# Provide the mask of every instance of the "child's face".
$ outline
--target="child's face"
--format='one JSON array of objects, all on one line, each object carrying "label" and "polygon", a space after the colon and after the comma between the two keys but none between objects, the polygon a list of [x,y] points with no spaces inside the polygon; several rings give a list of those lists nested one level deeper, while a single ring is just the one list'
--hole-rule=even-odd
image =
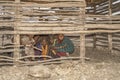
[{"label": "child's face", "polygon": [[59,40],[63,40],[64,39],[64,35],[61,34],[58,36]]},{"label": "child's face", "polygon": [[34,39],[36,42],[39,38],[39,36],[35,36]]},{"label": "child's face", "polygon": [[28,35],[30,39],[32,39],[34,35]]},{"label": "child's face", "polygon": [[47,44],[46,40],[43,40],[42,45],[46,45]]},{"label": "child's face", "polygon": [[54,43],[54,40],[52,39],[50,39],[50,43]]}]

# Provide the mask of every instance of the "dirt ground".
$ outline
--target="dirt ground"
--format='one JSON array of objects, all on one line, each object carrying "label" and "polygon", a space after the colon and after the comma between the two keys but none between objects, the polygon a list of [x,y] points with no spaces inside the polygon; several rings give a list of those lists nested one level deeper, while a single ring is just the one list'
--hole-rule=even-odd
[{"label": "dirt ground", "polygon": [[[96,49],[94,50],[90,48],[87,49],[86,57],[89,57],[90,59],[90,60],[83,64],[78,61],[80,60],[76,60],[72,61],[73,60],[68,61],[68,60],[64,61],[64,63],[60,64],[42,65],[30,66],[19,67],[13,66],[1,66],[0,69],[0,80],[120,80],[120,54],[109,54],[108,51],[103,50],[99,49]],[[75,54],[72,55],[76,56]]]}]

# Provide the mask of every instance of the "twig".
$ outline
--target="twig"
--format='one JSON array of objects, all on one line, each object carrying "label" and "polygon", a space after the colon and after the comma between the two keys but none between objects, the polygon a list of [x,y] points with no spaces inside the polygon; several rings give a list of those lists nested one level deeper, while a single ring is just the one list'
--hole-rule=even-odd
[{"label": "twig", "polygon": [[1,56],[0,54],[0,58],[5,58],[14,60],[15,59],[7,56]]}]

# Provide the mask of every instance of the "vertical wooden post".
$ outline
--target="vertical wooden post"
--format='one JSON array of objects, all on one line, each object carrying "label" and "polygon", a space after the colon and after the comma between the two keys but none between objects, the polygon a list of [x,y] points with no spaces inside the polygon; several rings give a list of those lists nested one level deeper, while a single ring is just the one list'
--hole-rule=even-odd
[{"label": "vertical wooden post", "polygon": [[112,14],[112,2],[113,1],[109,0],[109,7],[108,5],[109,9],[109,16],[113,15]]},{"label": "vertical wooden post", "polygon": [[[97,48],[96,47],[97,37],[96,39],[96,34],[94,34],[93,37],[93,49]],[[94,6],[94,14],[96,14],[96,4],[92,5]],[[96,18],[94,18],[94,21],[96,21]]]},{"label": "vertical wooden post", "polygon": [[108,45],[109,49],[109,52],[112,53],[112,46],[113,48],[112,41],[112,34],[108,34],[108,43],[109,47]]},{"label": "vertical wooden post", "polygon": [[17,58],[19,58],[19,54],[20,50],[19,51],[20,39],[20,35],[18,34],[14,34],[14,41],[15,45],[14,52],[14,58],[16,62]]},{"label": "vertical wooden post", "polygon": [[[108,33],[108,44],[109,52],[112,53],[112,49],[113,45],[112,44],[112,34]],[[112,14],[112,7],[111,9],[112,5],[112,1],[110,0],[109,1],[109,19]],[[112,23],[111,18],[109,22],[110,22],[110,25]]]},{"label": "vertical wooden post", "polygon": [[85,61],[85,34],[80,34],[80,58],[83,64]]},{"label": "vertical wooden post", "polygon": [[15,0],[15,3],[20,3],[21,0]]},{"label": "vertical wooden post", "polygon": [[[20,53],[19,55],[20,49],[19,51],[20,47],[19,49],[20,41],[20,35],[18,34],[14,34],[14,44],[15,42],[14,47],[15,45],[14,50],[14,56],[15,62],[14,60],[15,65],[19,64],[17,62],[17,58],[18,60]],[[20,2],[20,0],[15,0],[15,20],[14,31],[18,31],[17,30],[18,25],[17,27],[18,22],[18,18],[19,12],[18,14],[19,10],[18,7],[19,9],[19,5],[18,5]]]}]

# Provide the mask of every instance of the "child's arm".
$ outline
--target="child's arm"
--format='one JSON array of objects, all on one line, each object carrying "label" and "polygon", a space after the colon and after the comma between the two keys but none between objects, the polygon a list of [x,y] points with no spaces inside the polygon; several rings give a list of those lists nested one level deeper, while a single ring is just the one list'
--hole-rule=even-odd
[{"label": "child's arm", "polygon": [[33,48],[37,50],[42,51],[42,49],[32,46]]}]

